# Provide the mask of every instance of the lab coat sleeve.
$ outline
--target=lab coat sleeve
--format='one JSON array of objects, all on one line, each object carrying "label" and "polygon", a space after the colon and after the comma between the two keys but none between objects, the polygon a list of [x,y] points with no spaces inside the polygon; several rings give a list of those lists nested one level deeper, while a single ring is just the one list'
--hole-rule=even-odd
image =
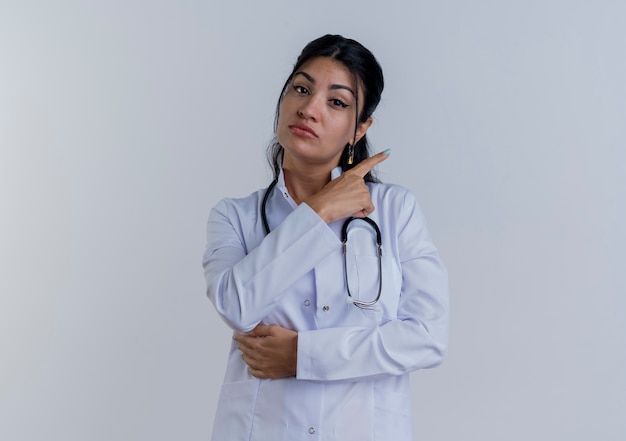
[{"label": "lab coat sleeve", "polygon": [[413,196],[408,191],[404,197],[402,212],[406,214],[397,220],[401,223],[398,229],[398,251],[402,273],[402,285],[396,318],[378,326],[360,327],[340,327],[298,332],[298,350],[297,379],[325,381],[355,381],[391,375],[400,375],[417,369],[434,367],[441,363],[447,350],[449,309],[447,271],[430,239],[423,214]]},{"label": "lab coat sleeve", "polygon": [[224,200],[217,204],[210,213],[207,228],[207,244],[203,259],[204,272],[207,286],[207,294],[221,317],[236,332],[247,332],[253,329],[274,307],[294,281],[311,270],[318,262],[340,246],[340,241],[317,214],[307,204],[301,204],[285,218],[281,225],[264,238],[260,244],[248,253],[244,246],[243,229],[251,222],[242,217],[249,213],[243,213],[231,202]]}]

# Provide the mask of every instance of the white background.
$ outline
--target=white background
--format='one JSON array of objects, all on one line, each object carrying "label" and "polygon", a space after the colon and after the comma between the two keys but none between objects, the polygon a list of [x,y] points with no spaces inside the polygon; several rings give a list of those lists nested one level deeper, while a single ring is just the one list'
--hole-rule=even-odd
[{"label": "white background", "polygon": [[622,0],[430,1],[200,1],[27,1],[0,0],[0,440],[205,440],[209,437],[230,334],[205,297],[201,265],[207,213],[221,197],[246,195],[271,180],[264,150],[272,134],[274,106],[282,84],[303,45],[324,33],[339,33],[357,39],[374,52],[384,68],[387,85],[370,134],[377,151],[392,147],[392,156],[379,169],[381,179],[410,187],[422,203],[432,234],[451,273],[452,322],[449,355],[442,368],[412,374],[416,440],[626,440],[625,210],[626,168],[626,5]]}]

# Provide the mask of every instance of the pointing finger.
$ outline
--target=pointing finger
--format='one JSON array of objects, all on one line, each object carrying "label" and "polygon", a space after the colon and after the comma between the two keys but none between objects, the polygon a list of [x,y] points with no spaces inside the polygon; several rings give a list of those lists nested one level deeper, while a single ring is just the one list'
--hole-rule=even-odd
[{"label": "pointing finger", "polygon": [[348,173],[357,175],[362,178],[378,164],[382,162],[388,158],[390,154],[391,149],[388,149],[364,160],[345,173]]}]

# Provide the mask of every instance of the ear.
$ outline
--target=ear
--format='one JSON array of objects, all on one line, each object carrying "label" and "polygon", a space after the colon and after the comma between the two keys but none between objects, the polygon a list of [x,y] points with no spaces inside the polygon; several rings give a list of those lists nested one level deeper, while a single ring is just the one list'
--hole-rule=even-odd
[{"label": "ear", "polygon": [[370,117],[364,122],[359,124],[356,131],[356,139],[352,140],[352,145],[356,144],[366,133],[369,128],[372,124],[373,123],[373,119],[374,118]]}]

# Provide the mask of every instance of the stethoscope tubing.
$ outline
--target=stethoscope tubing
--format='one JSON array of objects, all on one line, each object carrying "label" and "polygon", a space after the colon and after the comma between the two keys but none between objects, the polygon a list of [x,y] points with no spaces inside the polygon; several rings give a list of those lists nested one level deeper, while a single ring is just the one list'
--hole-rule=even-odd
[{"label": "stethoscope tubing", "polygon": [[[344,266],[344,271],[347,293],[352,303],[362,308],[368,308],[374,306],[380,298],[382,290],[382,242],[381,233],[379,228],[375,221],[368,217],[358,217],[350,216],[344,223],[342,227],[342,243]],[[347,248],[348,236],[348,226],[354,221],[360,221],[358,220],[367,222],[376,232],[378,271],[379,276],[378,279],[378,292],[376,298],[371,301],[364,301],[356,299],[353,297],[350,291],[350,286],[348,278]]]},{"label": "stethoscope tubing", "polygon": [[[341,233],[344,267],[344,273],[347,292],[349,301],[360,308],[370,308],[378,302],[381,296],[382,290],[382,237],[380,229],[374,220],[368,217],[359,217],[351,216],[347,218],[342,227]],[[354,221],[363,221],[369,224],[374,230],[376,234],[378,269],[378,291],[374,300],[370,301],[364,301],[356,299],[353,297],[349,287],[347,256],[348,226]],[[266,190],[261,205],[261,218],[266,236],[271,232],[267,218],[266,208],[269,197],[278,180],[274,179],[270,184]]]}]

